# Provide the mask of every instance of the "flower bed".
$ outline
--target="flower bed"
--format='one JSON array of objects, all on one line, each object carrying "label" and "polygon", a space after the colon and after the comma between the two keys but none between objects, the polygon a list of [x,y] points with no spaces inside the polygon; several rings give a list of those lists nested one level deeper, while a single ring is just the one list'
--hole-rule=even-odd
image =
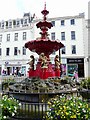
[{"label": "flower bed", "polygon": [[48,103],[49,103],[49,110],[47,112],[46,119],[49,120],[64,120],[62,119],[69,120],[74,119],[74,120],[78,119],[76,120],[88,120],[90,117],[90,110],[89,106],[87,102],[81,100],[80,98],[71,96],[70,97],[62,96],[57,96],[56,98],[52,98]]}]

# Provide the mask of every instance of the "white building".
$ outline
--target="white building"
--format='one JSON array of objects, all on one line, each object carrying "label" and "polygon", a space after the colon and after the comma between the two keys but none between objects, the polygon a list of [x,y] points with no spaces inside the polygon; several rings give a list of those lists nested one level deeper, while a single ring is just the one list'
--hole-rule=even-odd
[{"label": "white building", "polygon": [[85,37],[86,35],[85,42],[85,71],[86,75],[85,73],[86,77],[90,77],[90,11],[89,13],[90,9],[90,0],[88,3],[88,19],[86,21],[86,28]]},{"label": "white building", "polygon": [[22,73],[24,74],[28,73],[26,72],[27,70],[27,63],[29,59],[30,54],[31,54],[29,50],[26,50],[25,46],[24,48],[25,43],[33,38],[33,25],[32,21],[33,17],[29,15],[31,14],[29,13],[25,13],[22,19],[10,20],[6,21],[2,21],[0,24],[0,74],[2,74],[3,70],[7,70],[6,71],[8,75],[13,74],[15,69],[17,69],[17,73],[20,68],[22,69]]},{"label": "white building", "polygon": [[[21,68],[23,73],[24,70],[26,75],[27,71],[27,63],[29,60],[29,58],[30,54],[34,54],[37,60],[38,55],[34,53],[32,53],[27,49],[25,49],[24,45],[27,41],[31,40],[35,40],[38,36],[39,37],[41,36],[39,34],[40,30],[36,28],[36,22],[37,24],[38,20],[33,20],[33,22],[32,22],[30,14],[24,14],[23,18],[21,19],[12,20],[6,21],[2,21],[0,25],[1,25],[0,28],[0,75],[2,72],[2,70],[6,68],[7,72],[7,74],[13,73],[15,68]],[[83,13],[75,16],[71,16],[52,18],[48,18],[47,20],[52,22],[53,26],[48,32],[49,34],[49,38],[53,40],[58,40],[62,42],[65,46],[65,47],[61,49],[61,62],[66,70],[65,73],[67,75],[73,73],[75,69],[76,70],[78,71],[79,77],[85,77],[86,75],[85,68],[86,68],[84,63],[86,62],[84,61],[85,55],[85,33],[86,29],[85,24],[85,18]],[[51,57],[51,61],[53,62],[55,54],[59,54],[59,52],[56,52],[49,56]]]},{"label": "white building", "polygon": [[[84,77],[85,75],[84,66],[86,65],[84,65],[85,49],[85,42],[87,42],[83,39],[85,39],[85,34],[84,34],[86,30],[85,23],[84,13],[81,13],[81,14],[74,16],[59,17],[55,18],[48,18],[48,21],[51,21],[53,25],[53,29],[52,27],[49,31],[49,38],[53,40],[58,40],[63,43],[65,47],[61,49],[61,62],[64,66],[64,68],[68,68],[66,70],[66,75],[71,74],[76,70],[78,71],[79,77]],[[39,32],[39,31],[36,27],[35,32],[35,37],[40,37]],[[54,57],[54,53],[53,55],[50,57]],[[59,54],[59,52],[55,53],[58,54]],[[52,59],[53,61],[53,58]]]}]

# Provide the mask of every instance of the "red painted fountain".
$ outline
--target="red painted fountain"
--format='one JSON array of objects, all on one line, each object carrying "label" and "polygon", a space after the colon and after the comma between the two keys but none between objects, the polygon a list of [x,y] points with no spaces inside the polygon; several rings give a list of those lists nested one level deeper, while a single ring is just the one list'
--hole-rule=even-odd
[{"label": "red painted fountain", "polygon": [[49,22],[47,22],[46,16],[49,12],[46,9],[46,3],[44,9],[41,13],[45,16],[43,16],[43,21],[41,21],[36,24],[37,28],[40,28],[41,30],[40,35],[41,33],[41,37],[35,40],[28,41],[25,45],[25,47],[32,51],[36,52],[39,56],[38,61],[36,67],[36,69],[34,69],[35,56],[33,55],[30,56],[31,60],[31,61],[27,63],[30,65],[30,68],[28,72],[28,77],[19,82],[14,83],[14,84],[9,86],[9,90],[10,94],[11,94],[18,100],[25,102],[37,103],[41,103],[43,101],[47,102],[49,99],[56,95],[60,95],[63,93],[70,93],[74,91],[75,93],[75,88],[73,91],[73,89],[75,86],[74,82],[68,81],[66,78],[60,77],[60,66],[59,55],[56,55],[54,60],[55,62],[54,66],[50,60],[50,56],[53,52],[57,51],[64,46],[62,43],[56,40],[50,40],[48,36],[48,29],[49,29],[54,26]]},{"label": "red painted fountain", "polygon": [[31,55],[32,60],[29,62],[30,66],[30,68],[28,72],[29,74],[29,78],[32,77],[39,77],[41,79],[46,79],[50,77],[60,77],[60,60],[59,62],[58,57],[60,56],[56,55],[55,59],[55,63],[54,67],[52,63],[51,63],[49,55],[56,51],[57,51],[61,48],[65,46],[60,42],[59,42],[56,40],[50,40],[48,36],[48,29],[52,29],[50,28],[53,27],[52,23],[47,21],[46,15],[47,16],[49,12],[49,11],[46,10],[46,4],[45,4],[43,12],[42,10],[41,12],[43,15],[43,21],[41,21],[36,24],[37,28],[40,28],[41,30],[40,35],[41,33],[41,37],[36,39],[37,40],[32,40],[26,43],[25,42],[25,47],[29,49],[30,51],[34,51],[35,52],[39,55],[39,58],[36,66],[36,70],[34,70],[34,57],[35,56]]}]

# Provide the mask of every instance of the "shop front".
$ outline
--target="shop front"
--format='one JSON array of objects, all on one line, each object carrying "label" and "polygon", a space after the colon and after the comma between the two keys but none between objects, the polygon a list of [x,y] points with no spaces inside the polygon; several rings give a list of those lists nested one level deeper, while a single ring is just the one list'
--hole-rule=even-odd
[{"label": "shop front", "polygon": [[74,71],[77,71],[78,73],[78,77],[84,77],[84,58],[67,58],[67,74],[69,75],[73,75]]},{"label": "shop front", "polygon": [[7,75],[14,75],[15,70],[16,70],[16,74],[17,76],[19,71],[21,67],[21,65],[19,64],[8,64],[6,67],[6,71]]}]

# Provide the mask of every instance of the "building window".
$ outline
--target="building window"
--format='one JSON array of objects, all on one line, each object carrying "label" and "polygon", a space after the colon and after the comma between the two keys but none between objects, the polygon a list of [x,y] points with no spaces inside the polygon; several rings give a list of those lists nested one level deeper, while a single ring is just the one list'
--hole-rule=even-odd
[{"label": "building window", "polygon": [[0,42],[2,42],[2,34],[0,34]]},{"label": "building window", "polygon": [[56,51],[53,51],[52,55],[55,55]]},{"label": "building window", "polygon": [[61,40],[65,40],[65,32],[61,32]]},{"label": "building window", "polygon": [[24,46],[22,49],[22,54],[25,55],[26,55],[26,48]]},{"label": "building window", "polygon": [[0,57],[2,54],[2,49],[0,47]]},{"label": "building window", "polygon": [[9,56],[10,52],[10,48],[6,48],[6,56]]},{"label": "building window", "polygon": [[18,55],[18,47],[14,47],[14,55]]},{"label": "building window", "polygon": [[2,22],[1,27],[3,30],[4,26],[4,22]]},{"label": "building window", "polygon": [[0,29],[1,27],[1,21],[0,23]]},{"label": "building window", "polygon": [[71,31],[71,40],[75,40],[75,31]]},{"label": "building window", "polygon": [[23,40],[26,40],[26,32],[23,32]]},{"label": "building window", "polygon": [[7,34],[7,41],[10,41],[10,34]]},{"label": "building window", "polygon": [[51,40],[55,40],[55,32],[52,32],[51,35]]},{"label": "building window", "polygon": [[18,28],[20,25],[20,21],[18,20],[16,22]]},{"label": "building window", "polygon": [[27,19],[24,19],[24,25],[27,25]]},{"label": "building window", "polygon": [[62,55],[63,54],[66,54],[66,47],[64,46],[61,50]]},{"label": "building window", "polygon": [[15,41],[19,40],[18,39],[18,33],[15,33]]},{"label": "building window", "polygon": [[52,25],[55,26],[55,21],[51,21]]},{"label": "building window", "polygon": [[21,24],[23,24],[23,19],[21,19]]},{"label": "building window", "polygon": [[74,25],[75,23],[75,19],[71,19],[70,22],[71,25]]},{"label": "building window", "polygon": [[14,19],[13,21],[13,25],[15,26],[16,25],[16,21]]},{"label": "building window", "polygon": [[9,22],[9,28],[12,28],[12,22]]},{"label": "building window", "polygon": [[76,45],[72,45],[72,54],[76,54]]},{"label": "building window", "polygon": [[63,20],[61,20],[61,26],[64,26],[65,25],[65,21]]}]

